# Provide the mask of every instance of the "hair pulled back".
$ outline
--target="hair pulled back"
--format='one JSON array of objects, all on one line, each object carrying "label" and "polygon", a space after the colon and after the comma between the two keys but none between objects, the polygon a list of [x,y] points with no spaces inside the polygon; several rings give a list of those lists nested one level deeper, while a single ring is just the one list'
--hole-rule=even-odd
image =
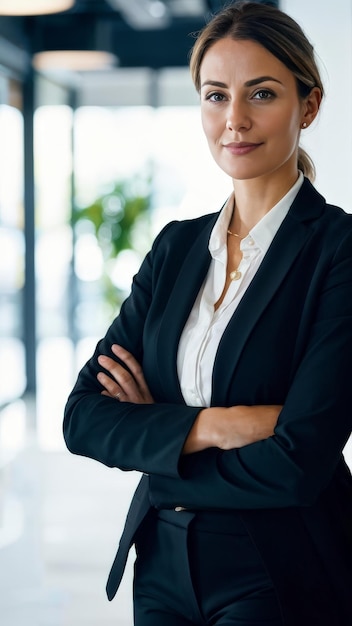
[{"label": "hair pulled back", "polygon": [[[191,52],[190,63],[191,75],[197,91],[200,92],[200,71],[203,58],[212,45],[222,39],[227,37],[237,40],[250,40],[260,44],[284,64],[295,76],[298,94],[301,99],[306,98],[314,87],[318,87],[323,97],[324,90],[314,53],[314,49],[298,23],[285,13],[274,7],[254,2],[235,2],[218,12],[199,34]],[[315,168],[310,156],[299,146],[298,157],[298,167],[310,180],[314,180],[315,174]]]}]

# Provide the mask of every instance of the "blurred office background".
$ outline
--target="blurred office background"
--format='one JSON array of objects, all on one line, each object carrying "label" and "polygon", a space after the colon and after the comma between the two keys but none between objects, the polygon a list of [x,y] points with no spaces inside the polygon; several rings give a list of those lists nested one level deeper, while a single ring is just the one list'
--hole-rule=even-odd
[{"label": "blurred office background", "polygon": [[[131,593],[133,555],[118,596],[112,604],[105,599],[104,584],[138,475],[105,468],[91,460],[74,457],[66,451],[62,437],[62,410],[78,371],[115,314],[130,285],[131,279],[155,235],[167,221],[217,210],[230,191],[230,183],[212,162],[201,129],[197,96],[190,80],[187,64],[193,33],[201,28],[210,14],[225,4],[224,0],[68,0],[54,13],[47,12],[57,0],[40,0],[45,13],[35,15],[35,0],[23,0],[16,15],[16,0],[0,1],[0,618],[2,626],[128,626],[132,624]],[[318,167],[316,185],[326,199],[352,212],[352,1],[340,0],[333,5],[329,0],[282,0],[278,5],[300,22],[315,45],[328,93],[318,122],[303,135],[303,142]],[[350,443],[346,448],[346,459],[352,465]],[[55,51],[65,52],[60,61],[53,57]]]}]

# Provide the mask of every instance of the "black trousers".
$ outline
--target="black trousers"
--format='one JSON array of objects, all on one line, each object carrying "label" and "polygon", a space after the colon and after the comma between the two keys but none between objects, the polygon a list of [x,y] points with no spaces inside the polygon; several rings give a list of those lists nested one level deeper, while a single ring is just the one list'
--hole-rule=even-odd
[{"label": "black trousers", "polygon": [[155,512],[155,516],[148,521],[138,536],[136,543],[137,558],[135,565],[134,592],[134,606],[135,626],[283,626],[280,609],[273,586],[259,555],[239,517],[235,514],[219,513],[192,513],[188,511],[177,512],[172,510]]}]

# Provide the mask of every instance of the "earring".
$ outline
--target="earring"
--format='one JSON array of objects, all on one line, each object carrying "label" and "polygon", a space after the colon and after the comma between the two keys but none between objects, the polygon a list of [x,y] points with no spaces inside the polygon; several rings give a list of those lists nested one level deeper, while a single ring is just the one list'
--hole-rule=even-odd
[{"label": "earring", "polygon": [[307,128],[307,122],[303,122],[301,125],[301,128]]}]

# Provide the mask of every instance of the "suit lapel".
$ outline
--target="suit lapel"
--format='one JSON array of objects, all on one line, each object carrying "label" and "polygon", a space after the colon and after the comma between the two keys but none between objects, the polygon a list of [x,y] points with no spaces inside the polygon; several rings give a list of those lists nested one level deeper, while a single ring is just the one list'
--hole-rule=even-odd
[{"label": "suit lapel", "polygon": [[211,259],[208,247],[210,234],[217,218],[215,214],[197,236],[185,257],[181,268],[164,311],[157,342],[157,360],[159,371],[159,376],[162,383],[163,393],[172,401],[184,402],[178,380],[177,369],[177,354],[179,339],[198,293],[205,279]]},{"label": "suit lapel", "polygon": [[214,365],[213,378],[213,393],[211,405],[221,405],[224,401],[240,356],[251,333],[266,307],[280,287],[303,247],[313,232],[309,223],[321,214],[325,201],[306,179],[288,214],[284,220],[257,272],[229,323],[221,339]]}]

